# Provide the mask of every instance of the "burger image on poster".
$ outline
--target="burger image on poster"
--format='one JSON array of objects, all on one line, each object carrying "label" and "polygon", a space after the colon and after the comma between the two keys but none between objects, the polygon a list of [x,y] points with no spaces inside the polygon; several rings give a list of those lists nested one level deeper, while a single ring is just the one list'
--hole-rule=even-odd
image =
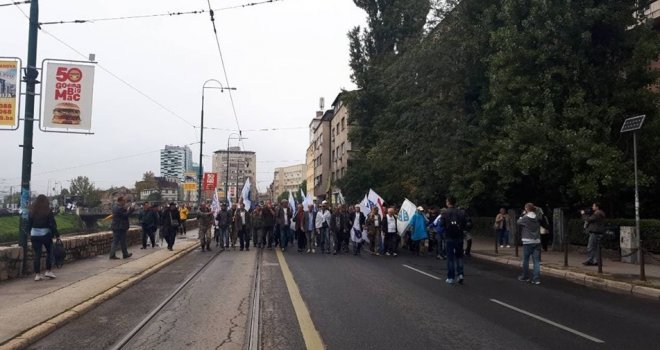
[{"label": "burger image on poster", "polygon": [[63,102],[57,104],[53,110],[53,114],[52,123],[54,124],[75,125],[79,125],[81,121],[80,114],[80,110],[79,106],[73,103],[67,102]]}]

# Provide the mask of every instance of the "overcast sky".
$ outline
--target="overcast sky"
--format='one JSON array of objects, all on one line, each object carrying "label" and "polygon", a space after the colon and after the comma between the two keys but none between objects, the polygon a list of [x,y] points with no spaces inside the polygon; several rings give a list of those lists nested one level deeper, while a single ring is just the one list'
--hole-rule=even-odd
[{"label": "overcast sky", "polygon": [[[32,190],[43,194],[49,187],[69,187],[69,180],[79,175],[88,176],[98,187],[123,186],[132,187],[145,171],[159,172],[159,150],[167,144],[179,146],[199,141],[199,127],[202,83],[211,77],[225,82],[208,12],[204,14],[89,23],[48,25],[42,28],[83,54],[94,53],[100,65],[123,79],[166,108],[162,108],[97,66],[95,75],[92,130],[95,135],[41,133],[35,123],[32,183]],[[263,191],[272,181],[274,168],[304,163],[309,134],[307,126],[319,107],[319,97],[325,97],[327,109],[341,89],[351,89],[347,32],[354,26],[364,24],[366,15],[349,0],[284,0],[268,4],[216,12],[215,16],[230,85],[238,89],[233,94],[238,120],[244,136],[244,149],[256,152],[258,190]],[[208,9],[207,0],[113,0],[40,0],[40,22],[164,13]],[[3,32],[0,36],[0,56],[19,56],[25,65],[27,58],[28,20],[14,5],[0,8]],[[20,186],[23,128],[16,131],[0,131],[0,192],[9,191],[9,186]],[[237,129],[228,93],[210,89],[205,92],[205,126],[223,129]],[[44,32],[39,31],[38,63],[47,58],[81,60],[80,55]],[[226,148],[229,131],[205,130],[204,167],[210,169],[212,151]],[[211,0],[214,9],[255,2],[255,0]],[[190,145],[196,162],[199,156],[199,144]],[[283,128],[275,131],[250,131],[264,129]],[[29,14],[29,4],[20,8]]]}]

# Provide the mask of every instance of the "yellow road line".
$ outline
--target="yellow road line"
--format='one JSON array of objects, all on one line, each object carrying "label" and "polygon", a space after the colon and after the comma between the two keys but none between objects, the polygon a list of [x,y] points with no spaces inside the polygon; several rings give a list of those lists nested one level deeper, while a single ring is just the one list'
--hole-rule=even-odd
[{"label": "yellow road line", "polygon": [[324,349],[323,343],[321,337],[312,320],[308,309],[303,300],[297,285],[281,251],[277,250],[276,252],[278,259],[285,281],[299,324],[304,340],[307,349],[317,350]]}]

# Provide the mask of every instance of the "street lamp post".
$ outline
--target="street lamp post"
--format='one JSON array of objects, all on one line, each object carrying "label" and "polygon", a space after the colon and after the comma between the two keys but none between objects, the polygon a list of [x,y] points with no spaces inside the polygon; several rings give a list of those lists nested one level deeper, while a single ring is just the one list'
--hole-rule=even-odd
[{"label": "street lamp post", "polygon": [[[202,105],[201,112],[200,135],[200,151],[199,158],[198,181],[198,208],[200,207],[202,200],[202,188],[203,166],[203,148],[204,140],[203,142],[204,128],[204,95],[205,89],[209,88],[218,89],[222,92],[225,90],[237,90],[233,87],[223,87],[221,82],[215,79],[210,79],[205,81],[202,88]],[[208,86],[206,85],[211,82],[215,82],[220,86]]]}]

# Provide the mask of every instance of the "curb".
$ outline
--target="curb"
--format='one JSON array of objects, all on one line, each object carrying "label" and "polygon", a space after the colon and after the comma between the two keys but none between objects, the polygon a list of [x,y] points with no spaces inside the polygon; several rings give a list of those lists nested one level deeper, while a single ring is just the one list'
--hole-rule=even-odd
[{"label": "curb", "polygon": [[[589,287],[594,288],[602,289],[614,292],[630,294],[638,297],[649,298],[660,301],[660,289],[640,285],[628,282],[623,282],[609,279],[605,276],[594,276],[589,274],[558,268],[541,265],[541,271],[545,274]],[[473,252],[471,256],[481,260],[485,260],[502,264],[520,267],[521,261],[514,258],[504,258],[485,255]]]},{"label": "curb", "polygon": [[121,293],[124,290],[143,280],[192,251],[199,247],[198,241],[191,246],[178,252],[168,258],[125,280],[103,292],[102,292],[79,304],[29,329],[0,345],[0,350],[16,350],[23,349],[43,338],[54,331],[80,316],[90,311],[102,303]]}]

